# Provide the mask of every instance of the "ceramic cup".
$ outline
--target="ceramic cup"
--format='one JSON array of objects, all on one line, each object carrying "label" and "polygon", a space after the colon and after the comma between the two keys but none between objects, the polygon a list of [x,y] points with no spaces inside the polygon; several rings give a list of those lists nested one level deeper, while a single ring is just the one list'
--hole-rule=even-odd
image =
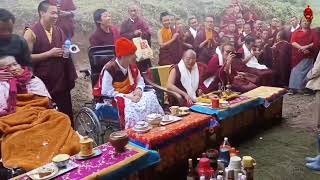
[{"label": "ceramic cup", "polygon": [[179,106],[171,106],[169,109],[172,115],[177,115],[179,112]]},{"label": "ceramic cup", "polygon": [[179,113],[184,114],[184,113],[188,113],[189,109],[188,107],[180,107],[179,109]]},{"label": "ceramic cup", "polygon": [[84,137],[84,138],[80,140],[80,151],[79,155],[82,156],[91,156],[93,153],[93,141],[92,139],[88,137]]}]

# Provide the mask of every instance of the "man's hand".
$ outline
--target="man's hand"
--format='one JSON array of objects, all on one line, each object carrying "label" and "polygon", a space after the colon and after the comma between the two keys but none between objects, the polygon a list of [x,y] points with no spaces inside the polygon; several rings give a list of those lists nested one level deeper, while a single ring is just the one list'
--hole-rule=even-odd
[{"label": "man's hand", "polygon": [[174,39],[174,40],[178,38],[179,37],[179,33],[174,33],[172,39]]},{"label": "man's hand", "polygon": [[6,71],[7,70],[0,69],[0,81],[7,81],[13,78],[13,76],[10,72]]},{"label": "man's hand", "polygon": [[191,98],[188,94],[185,94],[184,97],[185,101],[186,99],[187,104],[191,106],[193,103],[193,102]]},{"label": "man's hand", "polygon": [[135,36],[141,36],[142,35],[142,31],[139,29],[137,30],[135,30],[134,33]]},{"label": "man's hand", "polygon": [[63,49],[61,48],[52,48],[52,49],[48,51],[49,58],[50,57],[62,57],[63,55]]}]

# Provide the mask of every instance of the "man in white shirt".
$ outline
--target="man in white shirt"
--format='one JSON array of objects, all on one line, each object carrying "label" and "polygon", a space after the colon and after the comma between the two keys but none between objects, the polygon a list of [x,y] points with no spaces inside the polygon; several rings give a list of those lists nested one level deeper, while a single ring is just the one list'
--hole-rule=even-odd
[{"label": "man in white shirt", "polygon": [[290,21],[291,25],[291,32],[293,32],[299,28],[300,26],[298,22],[298,20],[296,16],[292,16],[294,17],[291,17]]},{"label": "man in white shirt", "polygon": [[191,33],[194,39],[196,37],[199,26],[197,18],[195,16],[191,16],[188,21],[190,29],[189,27],[189,30]]},{"label": "man in white shirt", "polygon": [[[135,63],[136,57],[135,53],[136,51],[136,47],[133,42],[125,38],[121,38],[116,41],[116,58],[107,63],[102,70],[97,84],[94,89],[95,95],[101,94],[99,95],[110,97],[114,99],[113,105],[117,108],[121,127],[129,128],[134,127],[137,121],[146,121],[146,116],[152,113],[157,113],[164,114],[163,110],[160,105],[154,92],[152,91],[144,92],[145,85],[144,81],[136,64]],[[102,118],[111,117],[109,116],[115,112],[110,110],[110,103],[106,102],[98,103],[96,108],[98,116]]]}]

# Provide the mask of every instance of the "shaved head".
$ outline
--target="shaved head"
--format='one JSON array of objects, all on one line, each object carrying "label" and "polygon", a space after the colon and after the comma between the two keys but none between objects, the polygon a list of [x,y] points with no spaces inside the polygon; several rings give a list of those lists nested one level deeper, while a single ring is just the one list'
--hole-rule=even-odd
[{"label": "shaved head", "polygon": [[194,55],[196,55],[196,53],[193,49],[189,49],[185,51],[183,55],[183,57]]}]

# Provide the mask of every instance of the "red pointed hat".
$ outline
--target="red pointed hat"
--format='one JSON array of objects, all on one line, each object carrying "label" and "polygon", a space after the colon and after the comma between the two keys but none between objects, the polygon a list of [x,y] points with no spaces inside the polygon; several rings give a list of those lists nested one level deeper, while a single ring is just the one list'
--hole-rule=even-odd
[{"label": "red pointed hat", "polygon": [[118,39],[115,44],[115,48],[116,56],[119,57],[131,55],[135,53],[137,49],[133,42],[131,40],[121,37],[123,38]]}]

